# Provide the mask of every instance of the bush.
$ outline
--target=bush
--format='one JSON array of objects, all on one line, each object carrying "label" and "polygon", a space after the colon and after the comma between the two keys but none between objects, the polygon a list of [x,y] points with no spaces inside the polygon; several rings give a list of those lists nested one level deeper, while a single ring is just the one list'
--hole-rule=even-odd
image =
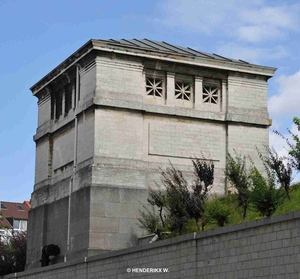
[{"label": "bush", "polygon": [[159,230],[169,230],[177,234],[182,234],[189,221],[193,219],[195,220],[198,230],[200,229],[199,222],[203,215],[208,193],[212,186],[214,178],[214,165],[212,161],[197,158],[192,160],[194,168],[195,179],[190,186],[183,176],[182,172],[174,167],[170,162],[170,166],[165,170],[160,169],[161,177],[161,182],[165,189],[156,191],[152,189],[149,190],[149,195],[148,202],[153,206],[157,206],[159,213],[158,215],[152,211],[147,210],[143,213],[141,213],[140,226],[150,232],[154,232],[159,228]]},{"label": "bush", "polygon": [[150,209],[143,205],[144,211],[140,211],[141,217],[137,219],[140,222],[139,227],[146,230],[148,233],[152,233],[156,234],[160,237],[162,232],[164,231],[164,226],[161,221],[160,217],[157,214],[154,205],[153,206],[152,204]]},{"label": "bush", "polygon": [[223,202],[222,202],[220,198],[215,198],[207,203],[206,209],[205,213],[206,217],[210,223],[216,223],[218,226],[222,227],[230,222],[230,215],[232,214],[232,210],[230,206]]},{"label": "bush", "polygon": [[263,216],[269,217],[274,213],[279,206],[283,203],[284,199],[284,191],[281,189],[275,189],[275,182],[271,180],[272,181],[267,181],[256,168],[253,168],[251,175],[251,177],[253,184],[253,190],[251,194],[251,202],[257,211]]},{"label": "bush", "polygon": [[237,191],[237,194],[239,206],[243,208],[243,217],[245,220],[247,210],[250,200],[250,195],[251,191],[250,189],[251,183],[250,176],[246,168],[246,158],[236,154],[236,159],[234,159],[229,153],[227,156],[227,166],[225,171],[225,175],[227,178],[233,185]]},{"label": "bush", "polygon": [[11,273],[24,271],[26,262],[26,255],[27,237],[27,233],[23,231],[16,231],[12,233],[12,235],[8,234],[4,239],[0,239],[0,275],[5,275]]}]

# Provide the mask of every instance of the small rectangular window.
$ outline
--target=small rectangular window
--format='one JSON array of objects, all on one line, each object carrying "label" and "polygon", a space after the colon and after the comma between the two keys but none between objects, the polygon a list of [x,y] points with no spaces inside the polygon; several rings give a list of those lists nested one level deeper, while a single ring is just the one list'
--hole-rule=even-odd
[{"label": "small rectangular window", "polygon": [[18,210],[24,211],[23,207],[21,205],[17,205]]},{"label": "small rectangular window", "polygon": [[62,107],[63,91],[61,90],[57,92],[56,91],[55,98],[55,118],[58,119],[59,119],[59,118],[62,114]]},{"label": "small rectangular window", "polygon": [[65,85],[64,89],[65,95],[65,114],[67,114],[70,110],[72,107],[72,84],[68,83],[70,84]]},{"label": "small rectangular window", "polygon": [[13,228],[19,230],[20,228],[20,220],[18,220],[14,219],[13,222]]},{"label": "small rectangular window", "polygon": [[7,209],[5,205],[2,203],[1,204],[1,209]]}]

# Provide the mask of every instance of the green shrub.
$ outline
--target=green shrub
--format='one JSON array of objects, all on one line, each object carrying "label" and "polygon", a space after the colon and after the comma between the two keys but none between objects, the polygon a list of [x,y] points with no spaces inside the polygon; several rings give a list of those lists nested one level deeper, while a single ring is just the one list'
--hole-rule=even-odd
[{"label": "green shrub", "polygon": [[[152,211],[146,208],[146,212],[141,212],[141,218],[139,219],[140,227],[145,229],[149,232],[156,233],[156,231],[169,230],[177,234],[183,234],[191,220],[194,220],[198,230],[200,230],[201,221],[205,208],[205,203],[207,199],[207,195],[213,184],[214,178],[214,163],[210,160],[194,158],[192,161],[194,169],[195,178],[192,184],[189,184],[185,179],[181,171],[177,169],[170,163],[170,167],[166,168],[165,170],[159,169],[161,176],[161,181],[163,189],[157,190],[149,189],[149,196],[148,201],[152,206]],[[155,212],[155,208],[158,208],[159,215]]]},{"label": "green shrub", "polygon": [[207,203],[205,213],[206,218],[207,218],[210,223],[214,223],[221,227],[222,227],[230,222],[230,215],[232,214],[232,210],[230,206],[223,202],[222,202],[220,198],[215,198]]},{"label": "green shrub", "polygon": [[247,210],[250,200],[250,196],[251,190],[250,192],[251,183],[250,176],[246,168],[246,158],[241,156],[237,154],[235,160],[228,152],[227,159],[227,166],[225,171],[225,175],[227,179],[231,182],[236,189],[237,191],[237,195],[239,206],[243,208],[243,217],[245,220]]},{"label": "green shrub", "polygon": [[254,207],[262,216],[266,216],[268,217],[272,215],[276,210],[284,201],[284,191],[281,189],[275,189],[275,185],[274,180],[267,181],[254,166],[251,173],[251,177],[253,184],[253,190],[251,194],[251,203]]},{"label": "green shrub", "polygon": [[160,217],[157,213],[156,209],[155,208],[152,204],[150,209],[143,205],[144,211],[140,211],[140,214],[141,216],[138,220],[140,224],[138,224],[139,227],[146,230],[149,233],[159,234],[158,235],[160,238],[161,234],[165,229],[161,221]]}]

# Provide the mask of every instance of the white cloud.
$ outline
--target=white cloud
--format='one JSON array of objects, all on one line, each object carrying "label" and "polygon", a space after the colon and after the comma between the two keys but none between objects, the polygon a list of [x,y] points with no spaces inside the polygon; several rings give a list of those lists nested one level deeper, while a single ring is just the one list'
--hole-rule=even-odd
[{"label": "white cloud", "polygon": [[163,12],[163,23],[167,25],[182,28],[186,28],[195,32],[201,32],[213,35],[216,31],[224,34],[229,37],[248,42],[259,42],[280,39],[286,36],[286,31],[298,31],[300,19],[299,13],[300,9],[300,4],[285,4],[275,6],[272,2],[263,1],[215,0],[208,1],[206,0],[165,0],[161,5]]},{"label": "white cloud", "polygon": [[289,116],[291,117],[299,115],[300,107],[300,70],[293,75],[289,76],[281,76],[276,80],[278,85],[278,93],[270,98],[268,102],[268,106],[271,117],[285,116]]},{"label": "white cloud", "polygon": [[291,4],[293,5],[272,6],[274,7],[263,5],[261,8],[256,10],[244,11],[241,12],[241,16],[243,17],[244,21],[254,24],[259,25],[263,24],[275,26],[281,28],[296,29],[299,22],[298,12],[299,10],[299,5]]},{"label": "white cloud", "polygon": [[245,25],[238,28],[239,39],[253,43],[256,43],[262,41],[262,40],[266,40],[282,38],[283,36],[282,32],[279,31],[276,27],[272,26],[267,26],[253,25],[247,26]]},{"label": "white cloud", "polygon": [[285,36],[287,30],[296,30],[299,25],[299,6],[295,5],[285,6],[272,7],[264,6],[258,9],[249,10],[245,11],[246,10],[241,11],[240,15],[241,25],[239,28],[239,33],[242,39],[247,41],[254,42],[281,38]]},{"label": "white cloud", "polygon": [[222,55],[228,57],[233,58],[240,59],[254,63],[258,64],[263,62],[267,62],[271,60],[277,60],[282,58],[288,56],[288,53],[284,47],[280,45],[272,47],[274,48],[270,52],[270,48],[258,47],[243,45],[236,43],[222,43],[218,49],[217,52]]}]

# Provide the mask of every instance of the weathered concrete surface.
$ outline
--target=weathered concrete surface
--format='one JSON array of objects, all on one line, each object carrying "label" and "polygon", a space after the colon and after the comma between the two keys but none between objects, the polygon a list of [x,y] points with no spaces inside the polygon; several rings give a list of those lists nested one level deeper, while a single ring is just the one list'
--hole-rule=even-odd
[{"label": "weathered concrete surface", "polygon": [[[69,260],[111,250],[116,250],[132,246],[137,243],[137,237],[143,233],[137,225],[139,210],[146,202],[148,188],[156,186],[154,181],[160,181],[157,168],[168,166],[169,160],[183,171],[188,180],[192,180],[192,166],[190,158],[203,155],[215,162],[215,192],[225,193],[225,180],[223,170],[226,164],[226,153],[235,150],[246,155],[251,155],[254,162],[259,163],[256,149],[268,143],[267,80],[271,75],[257,74],[246,73],[247,69],[233,71],[234,63],[230,66],[232,70],[214,69],[216,61],[212,61],[210,67],[196,66],[181,63],[139,57],[130,53],[119,55],[102,50],[85,56],[75,65],[60,70],[65,72],[57,76],[46,85],[42,81],[32,90],[39,99],[38,122],[37,134],[33,137],[36,142],[36,166],[34,191],[32,195],[32,209],[29,220],[28,268],[39,266],[40,253],[44,245],[54,243],[61,247],[61,256],[56,261],[62,261],[65,254]],[[163,79],[163,97],[146,95],[146,78],[149,77]],[[192,89],[190,100],[176,99],[174,89],[177,80],[189,82]],[[202,96],[203,86],[216,86],[219,92],[217,104],[205,103]],[[66,105],[67,99],[64,94],[65,86],[72,86],[72,108],[68,111]],[[71,185],[70,246],[67,251],[68,211],[70,185]],[[78,102],[75,110],[76,67],[80,64],[77,96]],[[78,121],[77,134],[75,127],[75,115]],[[62,93],[61,101],[57,96],[57,92]],[[75,159],[76,171],[72,176]],[[75,138],[77,148],[75,153]]]},{"label": "weathered concrete surface", "polygon": [[[88,258],[81,257],[72,262],[50,265],[50,266],[16,274],[12,274],[4,277],[6,279],[14,278],[25,279],[69,279],[87,279],[144,278],[189,278],[230,279],[234,278],[295,279],[299,278],[300,269],[299,260],[300,245],[298,240],[300,235],[300,212],[293,212],[284,215],[257,220],[237,225],[229,226],[209,231],[200,232],[156,242],[137,246]],[[156,268],[166,268],[166,272]]]}]

